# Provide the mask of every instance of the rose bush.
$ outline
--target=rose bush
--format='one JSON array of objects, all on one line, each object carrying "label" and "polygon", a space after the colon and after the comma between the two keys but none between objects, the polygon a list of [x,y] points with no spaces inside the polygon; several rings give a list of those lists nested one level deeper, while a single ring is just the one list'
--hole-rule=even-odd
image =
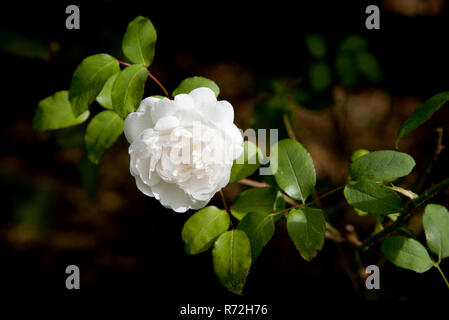
[{"label": "rose bush", "polygon": [[[449,284],[439,264],[449,256],[449,212],[445,207],[434,204],[427,205],[423,218],[423,229],[426,235],[428,250],[407,226],[407,219],[424,203],[449,186],[449,176],[425,190],[417,185],[423,185],[442,150],[443,129],[439,129],[434,154],[424,174],[418,175],[417,182],[410,184],[403,178],[412,173],[416,163],[409,154],[391,150],[358,150],[352,154],[346,183],[317,196],[317,180],[313,159],[307,150],[296,138],[286,110],[282,108],[281,117],[289,137],[274,143],[270,128],[269,166],[261,169],[268,169],[275,178],[258,181],[247,178],[253,176],[261,164],[263,153],[253,142],[246,141],[244,145],[242,135],[234,124],[234,109],[228,101],[216,101],[220,90],[214,81],[198,76],[184,79],[173,92],[174,99],[150,97],[143,100],[146,79],[152,78],[169,98],[169,93],[148,68],[153,60],[156,37],[156,30],[148,18],[138,17],[129,24],[122,43],[124,54],[131,63],[121,61],[108,54],[98,54],[85,58],[75,70],[69,91],[60,91],[39,102],[33,121],[33,129],[42,131],[66,128],[89,120],[84,137],[87,159],[98,165],[104,153],[123,132],[129,142],[130,170],[139,190],[148,196],[156,198],[165,206],[179,212],[205,207],[215,193],[232,181],[252,187],[238,194],[229,207],[222,193],[223,208],[209,206],[192,214],[185,223],[181,233],[186,254],[196,255],[212,249],[212,261],[215,274],[222,285],[235,294],[242,294],[251,267],[275,233],[275,224],[284,217],[288,235],[304,260],[311,261],[324,246],[326,238],[339,244],[346,242],[363,252],[382,239],[381,251],[389,261],[400,267],[422,273],[435,266],[449,288]],[[360,215],[377,214],[373,233],[363,241],[359,240],[357,233],[349,227],[342,233],[328,221],[330,217],[322,206],[322,199],[341,191],[346,202]],[[396,149],[401,138],[418,128],[449,100],[449,92],[441,92],[429,98],[399,127]],[[89,107],[96,100],[105,110],[97,113]],[[277,117],[274,113],[254,109],[263,117]],[[361,272],[364,268],[361,255],[358,261]],[[407,236],[388,236],[400,232]],[[277,93],[271,100],[278,101]],[[366,51],[360,53],[366,58]]]},{"label": "rose bush", "polygon": [[142,101],[137,111],[129,114],[125,120],[124,129],[125,136],[130,144],[129,150],[130,158],[130,171],[136,180],[136,184],[140,191],[146,195],[157,199],[166,207],[178,212],[184,212],[190,209],[198,209],[203,207],[208,203],[215,193],[228,184],[233,161],[243,152],[243,139],[240,132],[233,122],[234,118],[233,106],[228,101],[217,101],[214,93],[211,89],[203,87],[194,90],[187,94],[176,95],[174,99],[149,97]]}]

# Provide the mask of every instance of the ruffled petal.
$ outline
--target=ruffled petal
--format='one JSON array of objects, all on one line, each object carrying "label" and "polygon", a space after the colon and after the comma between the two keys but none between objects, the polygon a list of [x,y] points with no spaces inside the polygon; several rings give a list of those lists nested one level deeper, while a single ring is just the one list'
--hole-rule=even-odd
[{"label": "ruffled petal", "polygon": [[151,128],[154,126],[150,113],[151,107],[161,99],[159,99],[150,97],[143,100],[140,105],[137,111],[129,114],[126,118],[124,124],[124,132],[125,136],[129,143],[132,143],[136,139],[137,139],[141,132],[146,129]]},{"label": "ruffled petal", "polygon": [[160,201],[162,205],[177,212],[185,212],[194,206],[197,207],[196,203],[182,190],[175,184],[165,183],[167,182],[161,181],[158,184],[152,187],[152,191],[156,198]]}]

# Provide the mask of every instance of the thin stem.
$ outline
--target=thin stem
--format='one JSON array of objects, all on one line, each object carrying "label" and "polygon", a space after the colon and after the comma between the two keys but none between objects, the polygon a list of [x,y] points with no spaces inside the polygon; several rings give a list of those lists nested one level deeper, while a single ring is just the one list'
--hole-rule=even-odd
[{"label": "thin stem", "polygon": [[222,190],[222,188],[219,192],[223,203],[224,207],[227,212],[229,212],[226,200],[225,199],[224,194]]},{"label": "thin stem", "polygon": [[438,264],[436,264],[434,265],[437,270],[439,271],[445,282],[448,288],[449,288],[449,283],[442,270]]},{"label": "thin stem", "polygon": [[372,244],[375,241],[386,236],[398,228],[408,216],[410,214],[425,202],[429,199],[434,196],[440,191],[449,186],[449,178],[446,178],[436,185],[429,189],[417,198],[414,200],[410,200],[407,204],[401,211],[399,216],[395,222],[381,231],[371,236],[360,245],[359,248],[361,250],[366,248]]},{"label": "thin stem", "polygon": [[443,129],[440,127],[435,130],[436,134],[433,154],[432,158],[428,160],[425,166],[425,168],[422,172],[416,179],[411,188],[411,190],[417,190],[418,193],[424,186],[433,168],[437,162],[438,161],[438,157],[442,150]]},{"label": "thin stem", "polygon": [[[170,98],[170,96],[165,88],[159,80],[147,69],[148,71],[148,75],[163,91],[167,98]],[[119,63],[120,64],[124,66],[131,66],[131,64],[124,62],[120,60],[117,60]]]},{"label": "thin stem", "polygon": [[296,140],[296,137],[293,128],[287,115],[288,114],[283,114],[282,119],[283,117],[284,124],[289,137],[293,140]]},{"label": "thin stem", "polygon": [[320,201],[320,200],[333,194],[339,191],[340,190],[342,190],[345,186],[343,185],[331,190],[328,192],[318,197],[311,201],[312,202],[307,203],[307,205],[310,205]]},{"label": "thin stem", "polygon": [[170,98],[170,96],[165,88],[159,80],[152,74],[150,73],[152,72],[148,71],[148,74],[151,79],[162,89],[167,98]]},{"label": "thin stem", "polygon": [[129,63],[124,62],[120,60],[117,60],[119,63],[120,64],[124,66],[131,66],[131,64]]},{"label": "thin stem", "polygon": [[247,179],[242,179],[237,181],[237,183],[238,183],[249,186],[254,187],[268,187],[271,185],[265,182],[261,182],[253,180]]}]

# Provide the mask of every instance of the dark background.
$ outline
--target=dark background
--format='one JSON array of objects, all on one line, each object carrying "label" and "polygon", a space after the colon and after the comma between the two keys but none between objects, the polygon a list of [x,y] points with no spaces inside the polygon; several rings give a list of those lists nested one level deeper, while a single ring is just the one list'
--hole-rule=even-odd
[{"label": "dark background", "polygon": [[[368,38],[370,51],[378,57],[384,71],[384,80],[377,88],[395,99],[408,98],[416,102],[448,89],[449,49],[447,45],[448,7],[444,5],[433,14],[423,13],[411,16],[389,9],[381,2],[381,30],[365,29],[365,7],[376,2],[354,1],[266,2],[212,2],[127,1],[17,2],[1,6],[0,26],[2,46],[0,57],[2,79],[2,147],[0,153],[0,190],[2,197],[2,214],[0,218],[1,292],[65,293],[65,267],[72,263],[81,268],[81,292],[108,292],[119,296],[137,292],[149,297],[151,305],[172,301],[176,304],[240,301],[274,304],[289,299],[308,301],[340,300],[361,301],[371,298],[385,300],[440,298],[449,294],[436,270],[419,275],[385,263],[381,270],[381,292],[364,292],[348,277],[348,270],[355,270],[351,247],[327,241],[323,251],[310,264],[301,259],[288,239],[284,225],[278,225],[275,236],[250,271],[244,298],[238,299],[221,287],[213,273],[210,252],[196,256],[184,255],[180,232],[187,215],[170,212],[138,191],[128,173],[127,143],[123,137],[108,151],[100,168],[101,181],[97,197],[90,201],[83,189],[78,167],[82,150],[61,148],[53,134],[36,133],[31,130],[31,120],[38,101],[57,91],[69,88],[72,73],[81,60],[88,55],[105,52],[121,58],[121,38],[129,21],[140,15],[150,17],[158,33],[155,61],[150,68],[171,92],[185,76],[213,74],[223,93],[230,92],[239,122],[239,101],[258,96],[253,83],[275,78],[296,76],[308,61],[303,38],[308,31],[326,36],[330,48],[347,35],[356,33]],[[420,143],[408,143],[405,151],[415,156],[419,167],[423,166],[430,151],[433,128],[440,126],[447,128],[447,112],[442,111],[413,138]],[[43,57],[24,57],[18,44],[19,50],[11,50],[11,35],[47,48]],[[220,78],[221,65],[232,65],[231,71],[241,70],[252,79],[246,87],[232,86]],[[65,7],[70,4],[78,4],[81,14],[81,30],[65,29]],[[442,156],[428,185],[447,175],[447,150]],[[371,250],[362,257],[365,266],[379,261],[379,248]],[[162,94],[156,85],[147,83],[146,92]],[[230,202],[235,192],[231,188],[227,195]],[[441,266],[449,274],[446,260]],[[442,1],[422,1],[439,5]],[[362,228],[362,238],[370,233]],[[348,158],[348,151],[341,151],[344,158]],[[334,204],[342,199],[329,199]],[[338,227],[344,227],[344,222],[337,222]],[[436,201],[447,199],[443,194]],[[34,212],[41,212],[34,220]],[[385,148],[393,148],[385,142]]]}]

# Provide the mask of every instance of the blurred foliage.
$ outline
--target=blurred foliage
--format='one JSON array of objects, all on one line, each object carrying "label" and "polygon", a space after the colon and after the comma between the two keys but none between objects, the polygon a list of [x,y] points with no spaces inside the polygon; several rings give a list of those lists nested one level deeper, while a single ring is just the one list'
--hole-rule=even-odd
[{"label": "blurred foliage", "polygon": [[49,60],[59,51],[59,44],[55,41],[48,43],[46,43],[39,38],[26,36],[20,33],[0,27],[0,39],[3,39],[0,43],[0,50],[7,53],[25,58]]}]

